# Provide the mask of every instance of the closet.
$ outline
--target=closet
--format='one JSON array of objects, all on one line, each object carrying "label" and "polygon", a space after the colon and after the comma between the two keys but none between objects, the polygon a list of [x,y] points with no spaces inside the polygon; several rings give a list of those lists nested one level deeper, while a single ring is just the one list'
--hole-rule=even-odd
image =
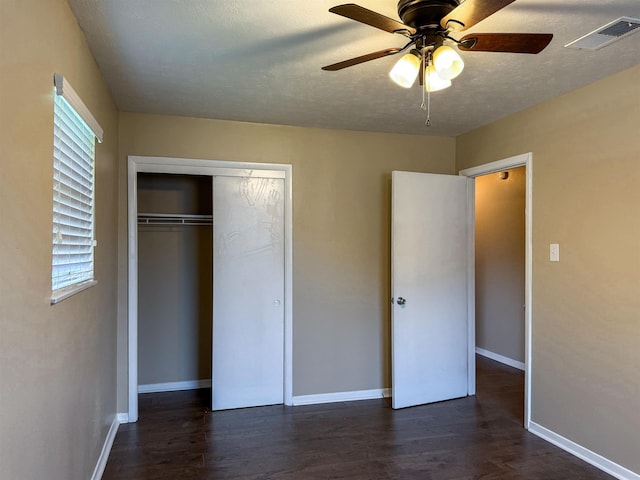
[{"label": "closet", "polygon": [[211,384],[213,410],[283,403],[285,342],[284,309],[285,259],[284,236],[285,179],[269,172],[262,178],[252,170],[239,171],[227,169],[220,175],[202,175],[137,172],[135,193],[137,202],[137,313],[138,387],[140,391],[157,391],[202,387]]},{"label": "closet", "polygon": [[210,386],[211,376],[212,284],[213,270],[212,255],[213,249],[212,226],[212,177],[168,174],[138,173],[138,215],[138,380],[140,392],[175,390]]}]

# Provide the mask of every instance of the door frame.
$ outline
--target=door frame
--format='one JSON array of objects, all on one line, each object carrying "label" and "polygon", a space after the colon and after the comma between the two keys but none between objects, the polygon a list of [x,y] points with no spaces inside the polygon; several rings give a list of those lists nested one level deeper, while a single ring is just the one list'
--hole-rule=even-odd
[{"label": "door frame", "polygon": [[128,156],[128,203],[127,207],[128,225],[128,294],[127,329],[128,380],[127,384],[128,396],[128,422],[135,422],[138,418],[138,260],[137,203],[137,173],[158,173],[215,176],[253,176],[283,178],[285,190],[284,203],[284,336],[284,372],[283,397],[285,405],[293,405],[292,334],[292,273],[293,269],[292,242],[292,166],[288,164],[279,164],[240,162],[163,157],[141,156]]},{"label": "door frame", "polygon": [[[532,356],[532,244],[533,220],[532,212],[533,200],[533,160],[532,153],[530,152],[466,169],[460,170],[459,175],[473,178],[484,175],[499,172],[511,168],[525,166],[525,294],[525,349],[524,416],[524,427],[529,431],[531,419],[531,412],[530,408],[532,392],[531,378]],[[475,320],[470,323],[470,328],[473,332],[469,339],[469,362],[473,356],[475,366]],[[474,281],[475,273],[475,259],[469,269],[470,281]],[[472,210],[475,224],[475,199]],[[475,389],[475,367],[473,371],[474,391]]]}]

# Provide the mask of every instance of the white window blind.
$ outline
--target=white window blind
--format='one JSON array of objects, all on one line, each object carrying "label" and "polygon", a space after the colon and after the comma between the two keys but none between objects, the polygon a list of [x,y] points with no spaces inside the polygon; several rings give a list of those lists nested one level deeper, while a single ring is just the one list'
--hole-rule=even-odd
[{"label": "white window blind", "polygon": [[[63,76],[55,75],[56,92],[54,106],[54,146],[52,272],[52,304],[66,297],[65,292],[93,281],[94,275],[94,170],[96,133],[66,98],[69,92],[73,93],[75,103],[80,100],[67,83],[63,83]],[[97,124],[91,115],[91,120]],[[81,104],[86,112],[89,111]]]}]

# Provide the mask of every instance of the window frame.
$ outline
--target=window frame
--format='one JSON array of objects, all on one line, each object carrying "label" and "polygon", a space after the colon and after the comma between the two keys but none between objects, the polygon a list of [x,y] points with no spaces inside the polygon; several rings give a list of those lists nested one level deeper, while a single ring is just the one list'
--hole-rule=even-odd
[{"label": "window frame", "polygon": [[[95,261],[94,250],[96,245],[95,234],[95,163],[96,159],[95,142],[101,143],[103,138],[103,130],[86,106],[65,78],[60,74],[54,74],[54,146],[52,158],[53,162],[53,192],[51,256],[51,304],[53,305],[82,291],[97,284],[95,277]],[[90,164],[91,177],[90,182],[90,201],[82,201],[83,212],[90,217],[83,220],[90,222],[90,274],[72,283],[55,288],[54,267],[54,259],[60,255],[56,250],[56,245],[61,245],[56,240],[57,228],[59,224],[56,220],[56,207],[64,206],[60,200],[61,170],[60,165],[69,166],[70,162],[61,163],[63,158],[57,154],[56,141],[63,141],[58,134],[58,128],[69,123],[64,121],[57,123],[56,118],[64,112],[57,108],[63,108],[72,112],[77,116],[71,120],[82,122],[84,140],[93,142],[92,147],[89,152],[73,153],[82,161]],[[62,183],[75,195],[80,194],[80,189],[71,185],[72,180],[68,180],[67,183]],[[83,228],[85,241],[89,236],[85,233],[89,228],[86,224]],[[65,141],[64,145],[68,148],[75,146]],[[74,128],[62,133],[76,133]],[[93,134],[93,138],[89,139],[87,128]],[[64,103],[59,106],[57,99],[62,99]],[[74,167],[72,169],[74,174],[79,172]],[[88,203],[90,212],[85,211]],[[83,196],[87,198],[86,191]],[[90,161],[86,161],[90,156]]]}]

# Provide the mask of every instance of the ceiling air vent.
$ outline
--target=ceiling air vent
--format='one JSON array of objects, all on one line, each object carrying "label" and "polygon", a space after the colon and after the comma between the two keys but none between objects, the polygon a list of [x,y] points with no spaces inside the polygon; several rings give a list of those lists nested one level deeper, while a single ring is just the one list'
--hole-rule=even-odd
[{"label": "ceiling air vent", "polygon": [[621,17],[569,43],[564,47],[586,50],[597,50],[625,37],[630,35],[634,32],[640,30],[640,19],[628,17]]}]

